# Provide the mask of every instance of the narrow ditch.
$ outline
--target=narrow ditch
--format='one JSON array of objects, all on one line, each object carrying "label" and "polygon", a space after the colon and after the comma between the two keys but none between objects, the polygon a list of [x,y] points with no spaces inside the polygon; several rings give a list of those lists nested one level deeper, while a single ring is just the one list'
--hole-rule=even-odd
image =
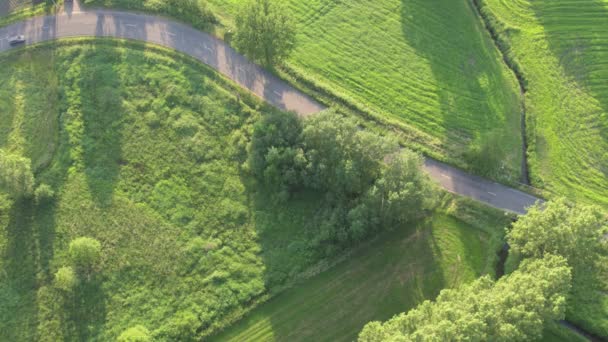
[{"label": "narrow ditch", "polygon": [[527,155],[528,145],[527,141],[526,112],[526,107],[525,98],[527,90],[527,81],[516,62],[510,58],[509,58],[506,44],[501,43],[500,36],[483,13],[482,8],[481,0],[471,0],[472,6],[489,33],[495,46],[501,54],[503,61],[516,77],[519,87],[521,99],[521,113],[520,120],[522,140],[522,147],[521,182],[526,185],[530,185],[530,181]]}]

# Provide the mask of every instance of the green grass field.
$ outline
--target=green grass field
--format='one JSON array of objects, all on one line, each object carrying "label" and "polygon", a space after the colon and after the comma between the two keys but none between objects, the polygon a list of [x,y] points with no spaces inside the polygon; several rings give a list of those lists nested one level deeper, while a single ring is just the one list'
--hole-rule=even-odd
[{"label": "green grass field", "polygon": [[482,274],[493,274],[497,248],[508,218],[494,211],[478,209],[470,211],[465,215],[457,210],[449,213],[440,212],[432,219],[411,229],[386,233],[371,243],[356,250],[337,266],[279,295],[255,310],[248,316],[212,340],[221,341],[352,341],[369,320],[385,320],[400,312],[406,311],[426,299],[434,298],[442,288],[451,287],[473,280]]},{"label": "green grass field", "polygon": [[[37,206],[28,201],[14,202],[0,195],[0,329],[3,340],[17,341],[46,340],[113,340],[126,328],[142,323],[158,338],[186,340],[188,335],[200,336],[230,322],[271,292],[276,291],[320,259],[306,248],[307,234],[314,234],[307,221],[323,203],[316,194],[303,194],[288,203],[275,204],[240,170],[252,124],[268,109],[244,92],[237,101],[240,90],[207,68],[177,54],[149,46],[111,41],[81,40],[55,43],[1,55],[0,75],[0,148],[31,158],[38,180],[51,185],[57,195],[53,205]],[[100,273],[92,282],[80,285],[73,299],[62,299],[51,286],[54,272],[67,263],[67,243],[79,236],[90,236],[101,241],[103,254]]]},{"label": "green grass field", "polygon": [[588,201],[608,206],[608,85],[608,0],[574,1],[553,1],[549,0],[527,1],[482,0],[486,5],[484,11],[491,19],[509,48],[512,56],[519,64],[528,83],[527,103],[528,109],[528,128],[530,165],[534,183],[575,200]]}]

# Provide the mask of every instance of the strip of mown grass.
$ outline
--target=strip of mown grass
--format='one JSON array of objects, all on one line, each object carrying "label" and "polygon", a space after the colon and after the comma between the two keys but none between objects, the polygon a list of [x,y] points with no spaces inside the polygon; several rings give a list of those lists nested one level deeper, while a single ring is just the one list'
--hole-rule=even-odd
[{"label": "strip of mown grass", "polygon": [[608,88],[608,26],[608,0],[576,1],[520,1],[482,0],[483,12],[498,33],[502,42],[510,50],[510,57],[516,61],[527,81],[528,129],[530,168],[534,184],[566,196],[572,199],[608,205]]},{"label": "strip of mown grass", "polygon": [[[277,291],[323,259],[306,247],[315,227],[310,227],[309,219],[324,204],[317,194],[301,194],[287,203],[275,203],[241,170],[252,125],[268,108],[210,69],[182,55],[149,45],[103,40],[80,39],[55,42],[17,50],[0,56],[3,67],[0,72],[0,148],[31,158],[38,181],[49,184],[57,194],[53,204],[37,206],[28,201],[15,202],[0,194],[0,329],[3,339],[14,341],[49,340],[114,340],[123,330],[141,323],[157,338],[171,340],[195,340],[231,322],[273,292]],[[103,254],[99,274],[90,282],[82,282],[72,297],[62,297],[52,286],[54,271],[68,263],[67,249],[70,241],[84,235],[100,240]]]},{"label": "strip of mown grass", "polygon": [[267,302],[214,339],[218,341],[352,341],[369,320],[385,320],[398,313],[413,307],[425,299],[434,298],[441,289],[470,281],[482,274],[493,273],[496,254],[508,217],[499,212],[482,208],[469,202],[464,203],[452,202],[428,221],[402,230],[386,233],[371,243],[355,251],[343,262],[331,269],[290,289]]}]

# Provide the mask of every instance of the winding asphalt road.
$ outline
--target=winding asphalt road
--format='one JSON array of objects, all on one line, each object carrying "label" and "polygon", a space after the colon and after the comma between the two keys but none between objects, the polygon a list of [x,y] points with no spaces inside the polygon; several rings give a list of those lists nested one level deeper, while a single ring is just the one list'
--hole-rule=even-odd
[{"label": "winding asphalt road", "polygon": [[[320,112],[325,107],[258,66],[250,62],[225,43],[205,33],[171,20],[155,16],[107,10],[81,11],[76,0],[72,6],[63,9],[59,15],[32,18],[0,29],[0,52],[11,49],[7,38],[19,34],[24,35],[28,45],[60,38],[73,37],[111,37],[138,40],[156,44],[176,50],[191,56],[210,66],[266,101],[280,109],[293,111],[303,116]],[[450,192],[469,197],[494,207],[519,214],[524,214],[527,208],[540,199],[528,194],[464,172],[458,169],[428,158],[425,162],[425,168],[434,180]]]}]

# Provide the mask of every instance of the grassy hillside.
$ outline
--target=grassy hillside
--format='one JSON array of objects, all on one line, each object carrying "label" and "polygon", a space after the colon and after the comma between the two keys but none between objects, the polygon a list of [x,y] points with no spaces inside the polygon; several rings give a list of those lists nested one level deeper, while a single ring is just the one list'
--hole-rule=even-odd
[{"label": "grassy hillside", "polygon": [[262,305],[245,318],[212,340],[221,341],[352,341],[365,324],[372,320],[385,320],[400,312],[406,311],[426,299],[434,298],[441,289],[473,280],[481,274],[492,273],[497,247],[508,218],[498,212],[480,208],[471,210],[470,204],[453,204],[450,210],[440,212],[432,219],[408,230],[397,231],[385,234],[366,246],[357,250],[344,261],[330,270],[300,284]]},{"label": "grassy hillside", "polygon": [[[385,123],[390,123],[401,128],[408,145],[441,159],[505,181],[518,181],[521,175],[522,145],[520,122],[521,109],[519,91],[515,78],[503,63],[491,40],[467,0],[441,1],[408,0],[348,1],[288,0],[298,25],[297,47],[284,69],[292,76],[312,82],[315,86],[354,105]],[[240,2],[235,0],[208,0],[209,9],[229,27]],[[156,2],[146,0],[87,0],[87,4],[146,9]]]},{"label": "grassy hillside", "polygon": [[521,1],[483,0],[485,13],[492,21],[505,45],[509,48],[511,56],[520,66],[528,84],[527,94],[529,151],[531,170],[535,184],[575,199],[608,205],[608,63],[608,0],[574,1]]},{"label": "grassy hillside", "polygon": [[[305,248],[308,234],[315,234],[307,221],[323,203],[315,194],[303,194],[288,203],[274,204],[240,169],[251,126],[267,109],[244,93],[237,99],[238,89],[205,67],[173,53],[148,46],[104,41],[65,41],[0,55],[3,67],[0,71],[0,148],[31,158],[38,181],[51,185],[57,196],[50,205],[36,205],[27,200],[16,202],[0,195],[0,329],[3,340],[17,341],[46,340],[114,340],[123,330],[141,323],[160,339],[183,340],[203,335],[227,323],[318,261],[318,257]],[[99,239],[103,255],[99,273],[89,282],[81,282],[73,296],[64,296],[51,285],[56,269],[68,264],[68,243],[81,235]]]}]

